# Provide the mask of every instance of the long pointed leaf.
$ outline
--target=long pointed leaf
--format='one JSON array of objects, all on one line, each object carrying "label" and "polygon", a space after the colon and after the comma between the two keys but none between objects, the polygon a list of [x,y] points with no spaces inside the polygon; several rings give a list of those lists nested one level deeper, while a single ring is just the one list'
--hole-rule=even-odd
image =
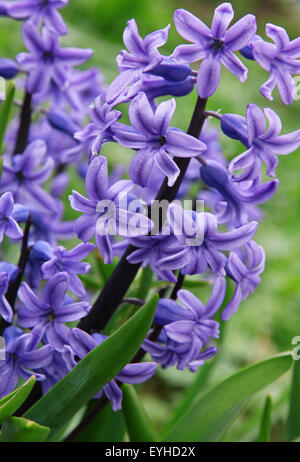
[{"label": "long pointed leaf", "polygon": [[287,422],[287,440],[290,441],[294,440],[300,436],[300,360],[295,360],[293,367],[293,374],[292,379],[290,400],[288,421]]},{"label": "long pointed leaf", "polygon": [[36,381],[36,377],[32,375],[29,380],[16,390],[9,395],[4,398],[0,401],[0,426],[8,418],[13,415],[18,408],[22,405],[29,395]]},{"label": "long pointed leaf", "polygon": [[[282,375],[291,367],[292,359],[290,353],[285,353],[268,359],[245,368],[226,379],[196,401],[192,408],[187,412],[165,438],[164,441],[184,441],[188,442],[201,441],[216,441],[220,436],[219,425],[219,421],[222,420],[222,433],[226,429],[224,423],[224,416],[232,408],[277,379]],[[229,419],[229,425],[233,422]]]},{"label": "long pointed leaf", "polygon": [[271,416],[272,404],[272,400],[270,395],[268,395],[265,401],[265,403],[261,421],[260,425],[260,429],[259,433],[258,442],[268,442],[270,441],[271,433]]},{"label": "long pointed leaf", "polygon": [[39,425],[38,424],[27,419],[16,417],[11,417],[1,426],[1,431],[0,442],[43,442],[47,439],[50,432],[50,428]]},{"label": "long pointed leaf", "polygon": [[123,398],[122,411],[124,416],[129,437],[131,442],[153,442],[158,441],[151,423],[142,405],[139,401],[138,395],[133,387],[129,385],[123,385],[122,389],[123,391]]},{"label": "long pointed leaf", "polygon": [[61,427],[106,384],[120,372],[123,368],[133,357],[141,345],[149,330],[155,313],[158,297],[156,295],[147,303],[131,318],[119,329],[106,340],[92,351],[84,358],[74,368],[31,408],[25,413],[24,417],[51,428],[51,440],[54,440]]}]

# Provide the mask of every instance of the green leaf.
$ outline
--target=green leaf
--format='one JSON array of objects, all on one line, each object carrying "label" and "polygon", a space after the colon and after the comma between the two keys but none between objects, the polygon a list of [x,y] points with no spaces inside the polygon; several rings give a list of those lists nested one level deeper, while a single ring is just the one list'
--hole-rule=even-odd
[{"label": "green leaf", "polygon": [[153,273],[150,267],[148,265],[146,268],[142,269],[142,272],[138,289],[136,294],[136,298],[143,300],[145,300],[147,297],[152,284],[153,277]]},{"label": "green leaf", "polygon": [[258,442],[270,442],[271,434],[271,416],[272,404],[272,400],[270,395],[269,394],[266,398],[263,412],[260,425],[260,429],[259,433]]},{"label": "green leaf", "polygon": [[147,334],[151,326],[158,300],[158,296],[156,295],[119,329],[100,345],[94,349],[84,358],[60,381],[42,398],[31,408],[26,412],[24,416],[41,424],[51,428],[50,440],[55,440],[62,426],[78,411],[106,384],[116,376],[135,355]]},{"label": "green leaf", "polygon": [[9,82],[7,86],[6,99],[2,102],[0,110],[0,153],[2,149],[2,145],[6,129],[8,124],[12,106],[14,98],[15,90],[15,86],[13,82]]},{"label": "green leaf", "polygon": [[42,442],[46,441],[50,432],[50,428],[39,425],[34,422],[24,418],[15,417],[11,417],[6,421],[2,424],[0,440],[2,442]]},{"label": "green leaf", "polygon": [[300,436],[300,360],[294,360],[291,390],[289,408],[289,412],[287,424],[287,440],[290,441],[294,440]]},{"label": "green leaf", "polygon": [[[247,367],[226,379],[198,399],[194,404],[191,409],[187,411],[173,429],[168,434],[164,439],[166,441],[184,441],[188,442],[205,441],[216,441],[233,421],[232,414],[232,410],[237,406],[241,405],[245,400],[274,381],[282,375],[291,367],[292,359],[290,353],[284,353]],[[229,413],[230,417],[226,423],[226,418],[226,413]],[[234,411],[233,415],[236,416]]]},{"label": "green leaf", "polygon": [[36,380],[36,376],[31,376],[28,381],[9,395],[3,398],[0,402],[0,426],[8,418],[13,415],[18,408],[22,405],[29,395],[34,385]]},{"label": "green leaf", "polygon": [[[125,425],[123,416],[121,411],[115,413],[112,409],[109,401],[104,407],[91,421],[80,433],[73,441],[80,442],[122,442],[124,438],[126,428]],[[97,402],[92,404],[94,405],[98,402],[95,400],[93,400]]]},{"label": "green leaf", "polygon": [[122,387],[123,394],[122,409],[123,414],[125,419],[127,431],[131,442],[154,442],[158,440],[148,416],[145,411],[142,405],[134,388],[130,385],[125,384]]}]

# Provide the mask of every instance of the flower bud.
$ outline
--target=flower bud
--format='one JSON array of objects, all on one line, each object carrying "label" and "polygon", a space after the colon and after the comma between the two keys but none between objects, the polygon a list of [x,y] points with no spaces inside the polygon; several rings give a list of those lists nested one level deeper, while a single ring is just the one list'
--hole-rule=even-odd
[{"label": "flower bud", "polygon": [[224,114],[221,118],[221,128],[225,135],[233,139],[239,140],[243,144],[249,149],[248,137],[248,133],[246,121],[245,117],[241,116],[237,114]]},{"label": "flower bud", "polygon": [[168,82],[162,78],[144,80],[142,91],[146,93],[147,97],[150,101],[155,98],[163,96],[170,95],[175,97],[184,96],[190,93],[194,89],[195,81],[193,77],[190,76],[184,80],[177,82]]},{"label": "flower bud", "polygon": [[166,80],[172,82],[178,82],[184,80],[191,75],[191,67],[187,64],[178,63],[175,61],[168,58],[164,58],[160,63],[149,71],[152,75],[162,76]]},{"label": "flower bud", "polygon": [[78,127],[75,123],[74,124],[70,118],[70,116],[62,111],[57,110],[53,110],[49,112],[48,117],[48,121],[51,126],[55,129],[69,135],[73,138],[75,132],[78,131]]},{"label": "flower bud", "polygon": [[19,69],[15,61],[10,59],[5,58],[1,58],[0,61],[0,76],[4,78],[5,79],[12,79],[18,74],[19,70]]}]

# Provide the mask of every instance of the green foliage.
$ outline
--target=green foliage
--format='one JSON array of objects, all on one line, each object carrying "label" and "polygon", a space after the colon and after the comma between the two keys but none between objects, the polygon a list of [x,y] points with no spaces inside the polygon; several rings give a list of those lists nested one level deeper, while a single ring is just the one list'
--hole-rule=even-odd
[{"label": "green foliage", "polygon": [[266,399],[260,425],[260,429],[258,438],[258,442],[269,442],[271,437],[271,429],[272,423],[271,418],[272,404],[272,400],[270,395],[268,395]]},{"label": "green foliage", "polygon": [[29,380],[20,387],[15,390],[9,395],[0,400],[0,426],[7,419],[14,414],[17,409],[23,404],[29,395],[36,381],[36,377],[32,376]]},{"label": "green foliage", "polygon": [[300,360],[295,360],[293,366],[293,373],[291,387],[290,399],[289,408],[289,412],[287,424],[288,424],[287,431],[287,440],[290,441],[294,440],[300,436]]},{"label": "green foliage", "polygon": [[271,358],[242,369],[219,384],[197,400],[191,409],[187,411],[176,425],[168,434],[164,439],[167,441],[185,441],[189,442],[198,441],[215,441],[219,439],[232,422],[242,406],[244,401],[252,395],[270,384],[282,375],[291,367],[292,361],[291,355],[288,353],[275,356]]},{"label": "green foliage", "polygon": [[44,442],[48,437],[50,432],[50,428],[42,426],[34,422],[24,418],[15,417],[11,417],[6,421],[5,421],[1,428],[0,441],[3,442]]},{"label": "green foliage", "polygon": [[128,362],[132,359],[149,331],[155,312],[158,297],[156,295],[147,303],[130,319],[118,330],[114,334],[93,350],[84,358],[74,368],[31,408],[26,412],[24,416],[41,424],[51,428],[50,440],[55,440],[61,429],[69,420],[79,410],[106,384],[119,373]]},{"label": "green foliage", "polygon": [[123,394],[123,398],[122,411],[125,419],[127,431],[131,442],[154,442],[158,440],[155,434],[151,424],[149,418],[144,409],[142,405],[134,388],[130,385],[125,384],[122,388]]}]

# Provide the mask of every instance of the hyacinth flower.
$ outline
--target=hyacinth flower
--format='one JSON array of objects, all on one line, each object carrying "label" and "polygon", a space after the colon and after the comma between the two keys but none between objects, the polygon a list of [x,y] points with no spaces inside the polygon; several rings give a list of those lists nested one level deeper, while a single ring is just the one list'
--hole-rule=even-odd
[{"label": "hyacinth flower", "polygon": [[37,140],[28,145],[24,153],[13,157],[11,165],[8,165],[7,161],[4,163],[3,174],[0,180],[0,191],[5,191],[9,190],[13,194],[15,202],[22,204],[28,208],[32,207],[42,211],[49,211],[53,213],[57,212],[57,201],[52,198],[42,187],[42,186],[52,173],[54,164],[52,159],[46,156],[47,148],[46,143],[42,140]]},{"label": "hyacinth flower", "polygon": [[168,236],[161,233],[153,236],[141,236],[131,239],[130,240],[131,244],[138,248],[127,257],[128,262],[132,264],[141,263],[143,268],[149,265],[149,266],[159,279],[172,282],[176,282],[176,278],[172,271],[168,270],[165,271],[161,269],[157,263],[163,256],[173,254],[174,250],[174,243],[177,247],[177,241],[174,236]]},{"label": "hyacinth flower", "polygon": [[[130,180],[121,180],[109,187],[107,164],[107,160],[104,156],[100,156],[93,159],[89,166],[85,181],[88,199],[74,190],[69,198],[70,202],[73,209],[83,213],[83,215],[76,220],[75,229],[78,236],[84,242],[88,242],[95,235],[96,244],[99,251],[103,258],[105,263],[112,263],[113,259],[113,255],[111,243],[110,228],[112,221],[114,226],[113,232],[125,237],[130,236],[130,221],[134,222],[138,230],[139,234],[146,234],[150,231],[152,223],[147,217],[142,214],[128,210],[127,194],[132,189],[133,185]],[[108,205],[109,203],[109,210],[107,214]]]},{"label": "hyacinth flower", "polygon": [[235,282],[236,286],[234,294],[231,300],[222,313],[222,320],[227,322],[237,310],[242,300],[246,299],[256,288],[261,282],[260,274],[264,271],[265,265],[265,253],[263,248],[254,241],[251,241],[245,246],[246,252],[231,252],[226,267],[226,274]]},{"label": "hyacinth flower", "polygon": [[138,150],[131,162],[129,172],[130,176],[135,184],[144,188],[155,164],[168,178],[168,185],[173,186],[180,172],[179,168],[171,156],[183,157],[187,158],[196,157],[206,151],[206,145],[196,138],[191,136],[176,128],[169,127],[170,122],[175,110],[176,106],[175,100],[173,99],[161,103],[154,112],[145,94],[141,92],[136,97],[131,104],[129,110],[129,116],[132,127],[121,124],[117,124],[115,128],[115,138],[122,146]]},{"label": "hyacinth flower", "polygon": [[92,68],[85,70],[73,69],[73,70],[70,76],[70,91],[74,94],[73,98],[76,98],[78,101],[77,105],[81,108],[80,111],[76,112],[74,116],[80,123],[84,121],[86,116],[89,112],[89,108],[92,103],[100,96],[106,94],[106,87],[104,81],[104,77],[101,71],[97,68]]},{"label": "hyacinth flower", "polygon": [[282,102],[287,105],[291,104],[294,99],[296,91],[296,84],[292,76],[294,74],[300,74],[300,60],[296,58],[300,58],[300,37],[290,41],[288,34],[284,28],[271,24],[266,24],[266,34],[274,43],[267,42],[260,40],[253,42],[252,47],[253,57],[261,67],[270,73],[268,80],[260,87],[261,94],[269,100],[273,101],[272,93],[276,86],[277,86]]},{"label": "hyacinth flower", "polygon": [[202,212],[198,213],[183,210],[179,205],[172,203],[169,207],[167,216],[169,224],[179,243],[178,251],[169,256],[161,258],[158,262],[159,267],[163,270],[173,270],[180,269],[182,274],[186,275],[201,274],[205,272],[208,266],[216,275],[225,276],[225,271],[226,257],[222,251],[240,248],[252,239],[256,233],[258,225],[256,222],[251,222],[233,230],[223,233],[217,233],[218,225],[216,217],[209,213]]},{"label": "hyacinth flower", "polygon": [[261,184],[256,181],[238,183],[231,180],[228,170],[225,166],[213,160],[210,160],[200,167],[201,178],[210,189],[201,191],[200,198],[209,202],[213,201],[218,221],[218,223],[225,223],[234,227],[239,226],[248,222],[253,206],[261,204],[269,200],[275,193],[279,184],[279,180],[274,180]]},{"label": "hyacinth flower", "polygon": [[[95,396],[98,398],[104,393],[107,398],[111,402],[112,408],[115,412],[119,411],[122,406],[122,392],[117,382],[118,381],[122,383],[133,384],[143,383],[152,377],[155,373],[157,368],[156,364],[149,362],[143,362],[141,363],[131,363],[124,367],[120,373],[116,377],[103,387],[103,389]],[[107,337],[100,334],[96,334],[90,335],[83,331],[77,328],[73,328],[70,332],[69,339],[69,343],[75,354],[81,359],[85,357],[89,352],[103,342]]]},{"label": "hyacinth flower", "polygon": [[24,334],[21,328],[13,326],[6,328],[3,334],[5,341],[5,359],[0,361],[0,374],[1,378],[0,385],[0,399],[14,391],[20,378],[27,380],[34,374],[38,380],[44,380],[44,375],[33,371],[46,366],[51,362],[53,349],[49,344],[37,349],[41,338],[38,328],[30,333]]},{"label": "hyacinth flower", "polygon": [[202,352],[192,351],[195,353],[191,360],[187,363],[187,358],[191,358],[190,342],[183,344],[177,343],[169,339],[163,332],[158,338],[158,342],[154,342],[148,339],[144,340],[142,347],[146,352],[150,354],[152,358],[156,363],[160,364],[163,370],[176,365],[177,369],[180,370],[188,369],[192,372],[196,372],[198,368],[204,365],[205,361],[215,356],[218,350],[215,346],[209,347]]},{"label": "hyacinth flower", "polygon": [[[229,114],[222,115],[221,124],[222,129],[227,136],[238,139],[249,149],[242,154],[234,158],[229,165],[229,171],[232,173],[238,170],[244,170],[241,174],[233,177],[235,181],[253,180],[260,176],[263,161],[267,167],[267,176],[274,177],[276,168],[278,164],[278,159],[277,155],[286,155],[296,150],[300,145],[300,130],[279,136],[282,126],[279,116],[271,108],[260,109],[256,104],[248,104],[246,112],[246,119]],[[267,129],[266,122],[267,117],[269,124]]]},{"label": "hyacinth flower", "polygon": [[191,63],[196,61],[203,60],[199,69],[197,79],[197,89],[198,93],[201,98],[206,98],[214,94],[218,86],[220,78],[222,65],[238,77],[242,83],[247,79],[248,70],[240,60],[234,53],[244,47],[251,41],[255,34],[257,29],[255,16],[250,14],[245,16],[228,29],[228,27],[233,18],[234,14],[233,9],[230,3],[223,3],[216,8],[210,29],[199,19],[189,12],[183,9],[176,10],[174,14],[174,21],[177,31],[183,38],[193,43],[189,45],[180,45],[174,51],[172,57],[180,63]]},{"label": "hyacinth flower", "polygon": [[21,305],[18,310],[18,321],[20,326],[27,328],[38,327],[45,336],[49,344],[55,349],[59,351],[63,349],[65,344],[68,344],[69,329],[64,323],[76,321],[87,315],[91,308],[89,304],[84,301],[75,303],[65,299],[66,293],[69,287],[69,277],[67,273],[61,272],[52,277],[45,285],[41,292],[40,297],[34,293],[27,283],[23,282],[18,292],[18,296],[21,302]]},{"label": "hyacinth flower", "polygon": [[34,24],[38,29],[43,22],[49,29],[53,29],[57,34],[63,35],[67,33],[67,28],[61,16],[57,10],[66,7],[68,4],[69,0],[16,0],[18,1],[6,2],[0,2],[0,9],[2,4],[6,5],[6,14],[11,17],[18,20],[27,20]]},{"label": "hyacinth flower", "polygon": [[47,393],[51,388],[69,372],[77,364],[74,358],[74,353],[69,345],[64,345],[63,349],[59,352],[57,351],[53,351],[52,358],[51,362],[47,366],[43,368],[37,369],[37,372],[43,375],[44,379],[41,383],[42,390],[43,394]]},{"label": "hyacinth flower", "polygon": [[131,19],[124,30],[123,39],[125,45],[129,51],[122,50],[117,59],[118,66],[120,74],[112,83],[108,89],[107,94],[107,103],[113,103],[130,85],[134,85],[131,89],[132,96],[140,90],[143,82],[143,75],[148,73],[154,75],[158,75],[169,81],[181,81],[186,79],[191,73],[190,67],[186,65],[179,65],[171,59],[160,55],[158,48],[162,46],[167,42],[170,28],[168,25],[165,29],[158,30],[148,35],[143,39],[140,37],[135,19]]},{"label": "hyacinth flower", "polygon": [[5,235],[12,239],[21,239],[23,235],[23,232],[16,220],[14,218],[15,205],[13,196],[11,192],[5,192],[0,198],[0,244],[2,243],[4,235]]},{"label": "hyacinth flower", "polygon": [[110,141],[114,141],[114,129],[113,125],[121,118],[122,114],[120,111],[112,110],[112,107],[105,102],[105,97],[101,95],[96,99],[91,111],[92,122],[85,127],[83,131],[75,133],[75,138],[81,142],[86,146],[90,156],[96,155],[100,153],[103,144]]},{"label": "hyacinth flower", "polygon": [[47,212],[43,213],[38,210],[30,209],[30,214],[32,221],[31,231],[30,236],[33,241],[45,241],[54,246],[57,245],[58,240],[62,240],[65,241],[76,237],[76,234],[74,230],[75,221],[62,221],[63,207],[60,207],[61,202],[57,201],[58,209],[54,215]]},{"label": "hyacinth flower", "polygon": [[10,323],[12,322],[13,318],[13,311],[10,305],[7,300],[6,301],[5,295],[8,289],[9,279],[8,273],[0,271],[0,316],[6,321]]},{"label": "hyacinth flower", "polygon": [[27,23],[23,27],[23,40],[30,53],[20,53],[16,56],[16,60],[19,65],[21,70],[28,73],[28,78],[26,84],[26,88],[29,93],[36,95],[36,100],[41,102],[52,96],[56,102],[62,95],[77,109],[77,103],[72,97],[72,92],[68,92],[69,78],[72,71],[72,66],[81,65],[93,56],[93,51],[89,49],[69,48],[61,48],[57,34],[44,26],[41,33],[41,35],[33,24]]},{"label": "hyacinth flower", "polygon": [[91,265],[88,263],[80,261],[88,256],[95,247],[92,243],[87,244],[81,243],[69,251],[62,246],[58,246],[53,249],[51,258],[42,265],[41,272],[44,279],[51,279],[56,274],[60,272],[65,272],[70,276],[69,281],[69,290],[78,297],[83,297],[86,295],[86,291],[80,279],[77,275],[80,274],[86,274],[91,270]]},{"label": "hyacinth flower", "polygon": [[190,366],[193,361],[199,360],[199,355],[203,347],[207,344],[210,339],[219,337],[219,323],[211,318],[219,309],[224,299],[226,287],[226,282],[225,278],[217,278],[214,285],[210,298],[205,306],[195,295],[186,290],[180,290],[177,295],[181,305],[172,300],[164,299],[159,301],[154,321],[163,327],[163,332],[167,338],[167,343],[174,353],[180,353],[180,358],[176,358],[179,369],[184,369]]},{"label": "hyacinth flower", "polygon": [[52,246],[48,242],[42,241],[35,241],[31,248],[25,272],[26,276],[26,280],[29,285],[32,289],[37,289],[40,287],[42,278],[41,268],[44,263],[52,258],[53,252]]}]

